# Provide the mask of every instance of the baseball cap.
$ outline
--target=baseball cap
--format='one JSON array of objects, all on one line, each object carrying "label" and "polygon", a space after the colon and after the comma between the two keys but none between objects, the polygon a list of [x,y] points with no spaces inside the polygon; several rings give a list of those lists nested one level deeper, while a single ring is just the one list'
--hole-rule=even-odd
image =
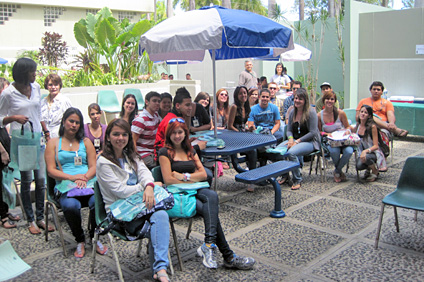
[{"label": "baseball cap", "polygon": [[321,89],[323,86],[329,86],[331,89],[331,87],[330,83],[326,82],[323,82],[320,86]]}]

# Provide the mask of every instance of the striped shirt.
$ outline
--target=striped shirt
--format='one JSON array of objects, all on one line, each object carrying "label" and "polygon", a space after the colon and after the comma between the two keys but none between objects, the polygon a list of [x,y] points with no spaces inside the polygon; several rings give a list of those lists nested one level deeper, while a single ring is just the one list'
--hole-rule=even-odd
[{"label": "striped shirt", "polygon": [[154,146],[157,130],[160,123],[162,119],[156,111],[153,116],[145,109],[132,121],[131,131],[139,135],[139,137],[136,143],[136,149],[141,158],[144,158],[154,153]]}]

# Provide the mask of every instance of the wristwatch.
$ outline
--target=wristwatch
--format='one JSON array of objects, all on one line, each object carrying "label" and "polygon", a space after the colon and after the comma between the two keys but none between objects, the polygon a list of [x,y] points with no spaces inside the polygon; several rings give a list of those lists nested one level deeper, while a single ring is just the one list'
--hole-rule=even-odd
[{"label": "wristwatch", "polygon": [[191,177],[192,176],[188,173],[183,173],[183,181],[185,182],[190,181]]}]

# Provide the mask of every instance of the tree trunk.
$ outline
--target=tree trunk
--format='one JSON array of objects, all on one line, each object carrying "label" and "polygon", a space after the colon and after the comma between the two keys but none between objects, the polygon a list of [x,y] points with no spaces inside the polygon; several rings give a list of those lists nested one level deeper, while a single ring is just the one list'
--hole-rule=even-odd
[{"label": "tree trunk", "polygon": [[335,6],[334,4],[335,0],[328,0],[328,9],[329,17],[335,17]]},{"label": "tree trunk", "polygon": [[304,12],[305,4],[304,0],[299,0],[299,20],[304,20]]},{"label": "tree trunk", "polygon": [[335,2],[335,16],[338,16],[336,17],[340,16],[342,7],[341,8],[341,4],[342,0],[334,0]]},{"label": "tree trunk", "polygon": [[225,8],[231,9],[231,0],[223,0],[222,2],[222,6]]},{"label": "tree trunk", "polygon": [[423,8],[424,6],[424,0],[415,0],[414,8]]},{"label": "tree trunk", "polygon": [[276,0],[268,0],[268,17],[273,19],[275,18],[275,14]]},{"label": "tree trunk", "polygon": [[169,18],[173,16],[173,11],[172,0],[167,0],[167,6],[166,8],[167,18]]},{"label": "tree trunk", "polygon": [[386,7],[388,7],[388,0],[382,0],[381,5],[381,6]]},{"label": "tree trunk", "polygon": [[189,10],[195,10],[195,0],[189,0]]}]

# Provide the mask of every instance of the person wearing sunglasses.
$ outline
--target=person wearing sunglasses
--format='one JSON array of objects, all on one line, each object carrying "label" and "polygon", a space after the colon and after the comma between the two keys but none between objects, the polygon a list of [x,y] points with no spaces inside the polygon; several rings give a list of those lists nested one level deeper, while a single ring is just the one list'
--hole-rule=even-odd
[{"label": "person wearing sunglasses", "polygon": [[[332,87],[331,87],[330,83],[326,82],[325,82],[320,85],[321,92],[321,96],[317,99],[315,107],[316,112],[318,113],[322,111],[324,107],[325,104],[324,97],[326,93],[332,93],[333,91]],[[333,105],[337,108],[339,108],[339,103],[337,100],[336,103]]]},{"label": "person wearing sunglasses", "polygon": [[[216,126],[218,130],[219,129],[226,129],[228,124],[229,110],[229,101],[228,92],[226,89],[222,88],[217,91],[216,95],[217,99],[217,124],[213,126]],[[213,110],[212,111],[212,119],[214,122],[214,116],[215,114]]]},{"label": "person wearing sunglasses", "polygon": [[288,117],[289,109],[290,111],[293,107],[294,103],[294,97],[298,89],[302,87],[302,83],[299,81],[292,81],[291,83],[292,95],[288,96],[284,101],[283,106],[283,111],[282,118],[285,122],[287,125],[288,119],[285,117]]}]

